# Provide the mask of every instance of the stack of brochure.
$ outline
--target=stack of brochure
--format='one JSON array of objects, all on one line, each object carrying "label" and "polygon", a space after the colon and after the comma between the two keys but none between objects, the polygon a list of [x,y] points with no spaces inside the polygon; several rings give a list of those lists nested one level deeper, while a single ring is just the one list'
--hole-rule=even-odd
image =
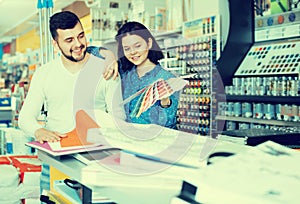
[{"label": "stack of brochure", "polygon": [[186,181],[198,187],[199,191],[196,196],[197,201],[201,203],[254,203],[258,204],[275,203],[299,203],[300,169],[299,163],[300,161],[300,152],[280,145],[271,141],[268,141],[255,147],[253,147],[244,152],[229,157],[221,161],[219,161],[200,170],[197,177],[185,174]]}]

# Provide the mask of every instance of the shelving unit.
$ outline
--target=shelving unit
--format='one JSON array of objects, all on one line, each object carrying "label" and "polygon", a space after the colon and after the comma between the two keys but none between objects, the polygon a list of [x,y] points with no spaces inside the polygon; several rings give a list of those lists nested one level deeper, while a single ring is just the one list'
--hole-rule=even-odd
[{"label": "shelving unit", "polygon": [[[256,27],[254,32],[256,40],[246,54],[235,71],[229,83],[225,84],[225,95],[220,96],[224,102],[219,105],[217,120],[226,122],[225,130],[244,129],[250,129],[257,126],[260,128],[290,128],[295,127],[295,131],[299,131],[299,117],[300,109],[299,80],[300,66],[299,55],[300,39],[295,36],[290,36],[286,31],[296,27],[300,25],[300,21],[291,22],[291,19],[287,18],[285,23],[279,23],[269,24],[270,19],[278,19],[283,15],[278,14],[272,16],[256,18],[254,22]],[[270,35],[277,30],[285,31],[274,35]],[[291,16],[293,12],[287,12],[284,16]],[[251,116],[245,117],[246,110]],[[299,17],[299,11],[294,14]]]},{"label": "shelving unit", "polygon": [[[207,136],[213,136],[216,129],[213,117],[214,108],[213,103],[215,97],[213,90],[213,69],[220,54],[220,40],[219,19],[217,16],[212,16],[207,18],[199,19],[189,22],[184,23],[182,32],[176,31],[168,33],[168,39],[164,40],[162,47],[165,53],[165,58],[161,62],[162,66],[166,69],[172,72],[178,76],[188,81],[187,85],[181,92],[179,105],[177,113],[177,128],[182,131]],[[161,39],[167,36],[160,34]],[[211,21],[214,23],[210,24],[206,23]],[[197,33],[193,32],[198,29]]]},{"label": "shelving unit", "polygon": [[287,97],[285,96],[256,96],[238,95],[226,95],[226,99],[229,101],[236,102],[253,102],[270,103],[274,103],[276,100],[276,103],[289,104],[296,104],[300,103],[300,96],[295,96],[293,97],[289,96],[287,101]]},{"label": "shelving unit", "polygon": [[221,116],[219,115],[215,117],[217,118],[215,119],[219,120],[223,120],[239,122],[248,123],[263,124],[267,125],[284,126],[289,126],[296,127],[294,126],[300,127],[300,123],[298,122],[291,122],[287,121],[273,120],[262,119],[250,118],[241,117],[231,116]]},{"label": "shelving unit", "polygon": [[[237,95],[226,95],[227,101],[236,102],[252,102],[254,112],[254,107],[257,106],[266,105],[270,107],[268,112],[272,112],[272,115],[278,114],[283,115],[288,120],[293,117],[299,117],[299,83],[298,74],[299,66],[297,59],[291,59],[298,55],[298,51],[297,47],[300,42],[294,41],[274,43],[265,42],[265,44],[254,45],[251,49],[235,74],[235,78],[233,78],[233,84],[230,88],[233,93],[236,94],[237,91],[241,93]],[[260,110],[260,114],[270,114],[265,110]],[[259,72],[263,70],[268,70],[260,75]],[[281,67],[291,67],[292,65],[293,69],[287,69]],[[258,72],[251,72],[252,69]],[[275,113],[274,106],[276,106],[276,113]],[[284,52],[288,48],[288,53]],[[289,70],[292,72],[285,73]],[[258,53],[264,53],[261,55]],[[261,66],[258,68],[255,66]],[[261,93],[258,96],[257,93]]]}]

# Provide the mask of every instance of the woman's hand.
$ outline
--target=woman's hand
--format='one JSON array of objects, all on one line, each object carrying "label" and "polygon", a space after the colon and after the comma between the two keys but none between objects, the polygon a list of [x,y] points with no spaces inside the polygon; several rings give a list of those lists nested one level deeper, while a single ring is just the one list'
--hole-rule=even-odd
[{"label": "woman's hand", "polygon": [[103,73],[103,77],[107,80],[113,77],[114,81],[118,76],[118,64],[116,60],[115,55],[110,50],[106,50],[102,49],[101,48],[100,53],[105,59],[105,68]]},{"label": "woman's hand", "polygon": [[57,142],[61,140],[61,137],[66,137],[66,134],[62,134],[54,131],[50,131],[43,128],[42,128],[35,130],[35,134],[36,140],[42,144],[45,142]]},{"label": "woman's hand", "polygon": [[160,103],[161,107],[166,108],[170,107],[171,105],[171,100],[168,96],[167,98],[164,98],[160,100]]}]

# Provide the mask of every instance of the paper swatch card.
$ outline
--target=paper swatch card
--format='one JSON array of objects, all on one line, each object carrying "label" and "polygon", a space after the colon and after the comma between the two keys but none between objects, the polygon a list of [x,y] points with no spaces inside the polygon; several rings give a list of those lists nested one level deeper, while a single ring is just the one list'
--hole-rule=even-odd
[{"label": "paper swatch card", "polygon": [[187,81],[180,78],[171,78],[167,80],[159,79],[150,85],[142,89],[136,93],[126,99],[121,104],[125,104],[129,102],[133,99],[139,96],[138,102],[137,102],[135,107],[131,114],[131,117],[138,117],[144,112],[150,108],[157,101],[170,96],[175,92],[181,90],[187,83]]}]

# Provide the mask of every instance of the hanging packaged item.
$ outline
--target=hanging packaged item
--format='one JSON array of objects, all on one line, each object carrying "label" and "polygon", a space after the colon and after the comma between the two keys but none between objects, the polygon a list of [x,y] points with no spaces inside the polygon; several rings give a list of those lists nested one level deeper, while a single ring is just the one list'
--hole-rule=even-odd
[{"label": "hanging packaged item", "polygon": [[155,11],[155,30],[158,31],[166,31],[167,28],[166,23],[166,9],[164,8],[156,8]]}]

